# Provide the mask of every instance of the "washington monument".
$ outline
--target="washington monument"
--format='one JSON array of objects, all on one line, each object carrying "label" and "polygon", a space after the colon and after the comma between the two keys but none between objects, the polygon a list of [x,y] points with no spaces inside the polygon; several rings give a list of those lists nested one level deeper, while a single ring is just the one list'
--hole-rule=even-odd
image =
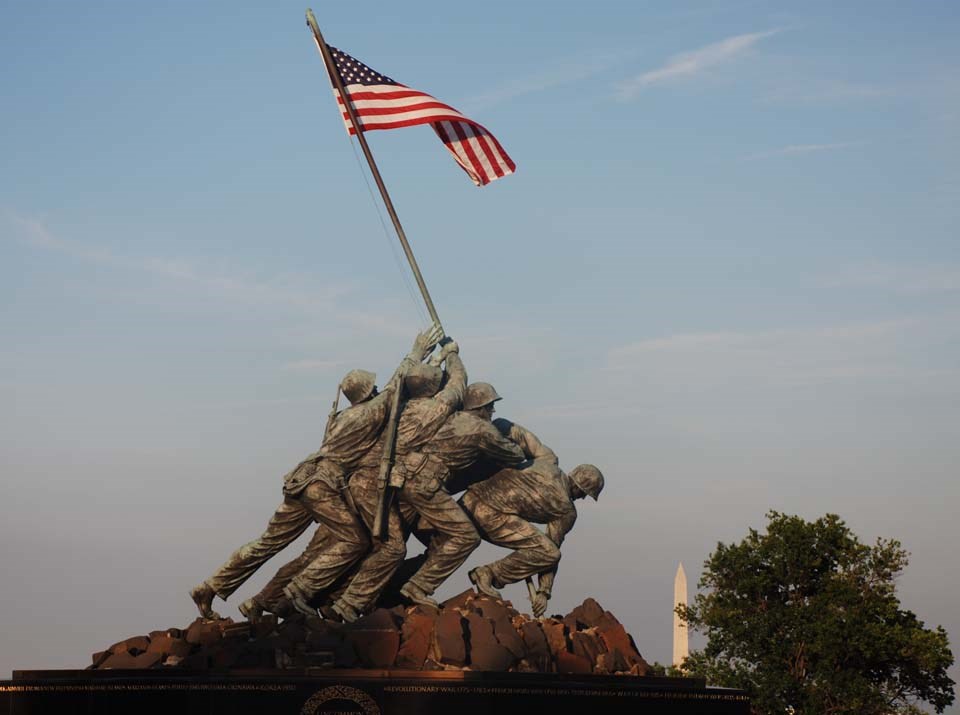
[{"label": "washington monument", "polygon": [[675,576],[673,604],[674,608],[673,621],[673,654],[672,663],[677,668],[689,654],[688,639],[688,629],[686,623],[680,618],[675,609],[679,605],[687,606],[687,584],[685,572],[680,562]]}]

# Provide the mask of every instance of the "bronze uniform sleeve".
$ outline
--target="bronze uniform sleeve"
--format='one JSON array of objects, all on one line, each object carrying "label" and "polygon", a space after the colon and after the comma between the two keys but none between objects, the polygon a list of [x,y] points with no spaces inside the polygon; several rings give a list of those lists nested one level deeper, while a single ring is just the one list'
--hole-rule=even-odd
[{"label": "bronze uniform sleeve", "polygon": [[509,465],[515,465],[526,461],[526,457],[519,445],[503,436],[492,423],[484,423],[482,430],[480,444],[480,450],[483,455],[500,464]]},{"label": "bronze uniform sleeve", "polygon": [[450,413],[461,407],[467,383],[467,375],[464,364],[457,353],[451,353],[447,355],[445,364],[447,376],[447,382],[443,389],[434,398],[450,407]]},{"label": "bronze uniform sleeve", "polygon": [[500,433],[521,447],[528,459],[535,460],[548,460],[554,464],[558,463],[556,454],[548,447],[531,431],[518,424],[502,418],[498,418],[493,423]]},{"label": "bronze uniform sleeve", "polygon": [[[576,509],[571,503],[571,510],[561,517],[551,522],[547,526],[547,536],[556,543],[558,547],[561,546],[566,534],[572,529],[577,517]],[[552,590],[557,572],[556,566],[551,569],[540,574],[538,588],[546,594],[548,598],[552,595]]]}]

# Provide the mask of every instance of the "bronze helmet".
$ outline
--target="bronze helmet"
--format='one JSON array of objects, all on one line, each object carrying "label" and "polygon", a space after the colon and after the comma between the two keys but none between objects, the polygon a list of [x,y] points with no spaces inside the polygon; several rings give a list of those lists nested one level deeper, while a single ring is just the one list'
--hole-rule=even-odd
[{"label": "bronze helmet", "polygon": [[596,501],[604,486],[604,477],[598,468],[593,465],[587,464],[583,464],[574,468],[568,475],[575,485],[579,487],[584,493],[590,496]]},{"label": "bronze helmet", "polygon": [[438,367],[422,363],[414,366],[404,375],[404,385],[408,398],[414,398],[431,397],[439,391],[443,378],[443,371]]},{"label": "bronze helmet", "polygon": [[375,373],[360,369],[354,369],[346,374],[340,384],[341,389],[344,394],[352,404],[356,404],[368,398],[373,392],[375,385],[376,377]]},{"label": "bronze helmet", "polygon": [[491,384],[484,382],[476,382],[469,385],[466,390],[463,402],[463,410],[474,410],[484,407],[502,399]]}]

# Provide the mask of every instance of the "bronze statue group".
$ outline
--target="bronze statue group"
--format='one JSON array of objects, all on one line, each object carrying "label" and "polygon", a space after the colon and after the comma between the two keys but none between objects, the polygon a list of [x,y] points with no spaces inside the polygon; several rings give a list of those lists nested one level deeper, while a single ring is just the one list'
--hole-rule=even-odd
[{"label": "bronze statue group", "polygon": [[[535,617],[545,614],[560,557],[560,546],[577,518],[574,501],[588,495],[596,499],[603,487],[603,474],[593,465],[580,465],[566,474],[559,467],[556,455],[530,431],[505,419],[493,419],[494,403],[501,399],[490,383],[469,383],[457,344],[435,327],[417,336],[413,348],[381,391],[377,389],[373,372],[352,369],[338,386],[351,406],[330,416],[321,447],[284,477],[283,498],[261,536],[241,547],[189,594],[204,618],[219,618],[212,608],[214,596],[226,600],[266,562],[316,523],[316,531],[302,554],[282,567],[260,592],[240,605],[241,614],[255,622],[267,611],[283,618],[299,612],[350,622],[371,611],[406,560],[408,538],[413,534],[428,547],[411,575],[404,577],[398,591],[408,603],[437,608],[432,595],[484,540],[511,550],[508,556],[469,571],[469,578],[480,592],[499,598],[498,588],[526,580]],[[465,491],[458,502],[453,495]]]}]

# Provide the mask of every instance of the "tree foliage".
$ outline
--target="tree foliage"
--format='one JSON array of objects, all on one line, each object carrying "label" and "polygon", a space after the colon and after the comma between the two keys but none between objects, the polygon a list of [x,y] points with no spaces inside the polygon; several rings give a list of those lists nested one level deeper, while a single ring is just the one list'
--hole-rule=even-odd
[{"label": "tree foliage", "polygon": [[771,511],[766,534],[751,529],[743,542],[727,545],[720,543],[705,563],[700,590],[691,607],[677,607],[692,629],[706,634],[707,647],[691,654],[682,667],[686,673],[706,677],[710,684],[748,689],[756,712],[773,715],[793,711],[802,715],[918,713],[924,701],[940,713],[954,701],[953,681],[946,673],[954,661],[944,628],[927,629],[914,613],[901,609],[894,581],[908,563],[908,555],[897,541],[878,539],[874,546],[863,545],[838,516],[829,514],[813,522]]}]

